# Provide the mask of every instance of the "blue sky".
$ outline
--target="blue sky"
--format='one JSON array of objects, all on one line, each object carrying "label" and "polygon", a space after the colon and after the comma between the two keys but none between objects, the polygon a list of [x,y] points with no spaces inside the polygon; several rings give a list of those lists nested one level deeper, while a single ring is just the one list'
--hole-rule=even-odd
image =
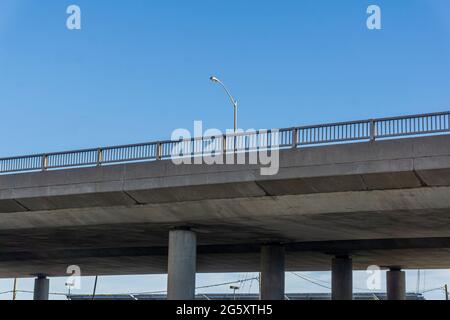
[{"label": "blue sky", "polygon": [[[203,120],[206,127],[224,129],[232,127],[232,108],[221,90],[207,80],[214,73],[225,81],[240,102],[239,123],[242,128],[270,128],[384,116],[450,110],[450,2],[446,0],[398,0],[394,1],[334,0],[284,0],[280,1],[248,0],[149,1],[63,0],[2,0],[0,4],[0,106],[3,119],[0,129],[0,156],[5,156],[137,142],[168,138],[175,128],[192,128],[194,120]],[[382,30],[372,32],[366,28],[366,9],[369,4],[378,4],[382,10]],[[82,31],[69,31],[66,27],[66,7],[71,4],[80,5],[82,12]],[[107,280],[116,291],[128,291],[129,278]],[[165,281],[152,279],[143,291],[151,291]],[[437,273],[442,281],[450,281],[449,273]]]}]

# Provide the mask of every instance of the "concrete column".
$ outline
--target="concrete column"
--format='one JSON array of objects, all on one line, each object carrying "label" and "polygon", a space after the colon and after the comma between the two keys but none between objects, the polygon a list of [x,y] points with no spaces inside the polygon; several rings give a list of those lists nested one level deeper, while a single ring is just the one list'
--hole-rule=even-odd
[{"label": "concrete column", "polygon": [[406,300],[406,283],[405,272],[398,268],[391,268],[387,273],[387,300]]},{"label": "concrete column", "polygon": [[169,238],[168,267],[168,300],[194,300],[195,296],[196,261],[196,234],[188,229],[178,229],[170,231]]},{"label": "concrete column", "polygon": [[332,261],[332,300],[353,300],[353,288],[352,265],[352,261],[351,257],[347,256],[336,256]]},{"label": "concrete column", "polygon": [[42,275],[40,275],[35,279],[34,290],[34,294],[33,299],[36,300],[48,300],[49,298],[49,280],[46,276]]},{"label": "concrete column", "polygon": [[285,300],[285,248],[281,245],[268,245],[261,248],[261,263],[260,268],[261,272],[260,283],[260,300]]}]

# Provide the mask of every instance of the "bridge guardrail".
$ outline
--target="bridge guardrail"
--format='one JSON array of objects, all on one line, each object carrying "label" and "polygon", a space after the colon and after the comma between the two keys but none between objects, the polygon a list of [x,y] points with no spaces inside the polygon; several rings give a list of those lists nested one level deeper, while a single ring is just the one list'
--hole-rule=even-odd
[{"label": "bridge guardrail", "polygon": [[0,174],[19,172],[94,166],[118,163],[169,159],[174,157],[174,150],[190,150],[177,156],[196,156],[214,153],[230,153],[245,152],[275,148],[279,149],[296,148],[303,146],[341,143],[355,141],[372,141],[388,138],[435,134],[439,133],[450,132],[450,112],[444,112],[385,118],[297,127],[274,130],[264,130],[232,134],[215,137],[202,137],[176,141],[161,141],[136,144],[42,154],[13,157],[0,159]]}]

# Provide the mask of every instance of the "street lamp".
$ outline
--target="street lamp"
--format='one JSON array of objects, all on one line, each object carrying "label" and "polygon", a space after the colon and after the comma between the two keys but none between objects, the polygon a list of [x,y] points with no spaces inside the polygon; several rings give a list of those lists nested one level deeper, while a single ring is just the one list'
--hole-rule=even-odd
[{"label": "street lamp", "polygon": [[233,97],[227,88],[221,80],[214,76],[211,76],[210,79],[212,82],[220,84],[224,89],[226,93],[230,99],[233,105],[234,111],[234,131],[236,134],[237,128],[237,113],[238,103]]},{"label": "street lamp", "polygon": [[230,286],[230,289],[233,290],[233,300],[236,300],[236,291],[240,289],[240,287],[238,286],[232,286],[234,285]]}]

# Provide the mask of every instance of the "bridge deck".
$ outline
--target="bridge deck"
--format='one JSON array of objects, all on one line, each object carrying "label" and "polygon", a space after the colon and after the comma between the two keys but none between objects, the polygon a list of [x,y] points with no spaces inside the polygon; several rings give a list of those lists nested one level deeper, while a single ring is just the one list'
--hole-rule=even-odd
[{"label": "bridge deck", "polygon": [[288,245],[287,266],[288,270],[329,270],[330,254],[347,251],[353,255],[356,268],[365,268],[369,265],[399,265],[405,268],[449,268],[450,262],[450,135],[435,136],[304,148],[280,151],[280,172],[275,176],[260,176],[259,166],[243,165],[175,165],[170,161],[131,163],[97,167],[6,175],[0,177],[0,278],[35,274],[64,275],[67,265],[79,264],[84,274],[114,274],[165,273],[168,229],[188,225],[198,232],[200,272],[238,271],[254,271],[258,269],[258,244],[280,240]]}]

